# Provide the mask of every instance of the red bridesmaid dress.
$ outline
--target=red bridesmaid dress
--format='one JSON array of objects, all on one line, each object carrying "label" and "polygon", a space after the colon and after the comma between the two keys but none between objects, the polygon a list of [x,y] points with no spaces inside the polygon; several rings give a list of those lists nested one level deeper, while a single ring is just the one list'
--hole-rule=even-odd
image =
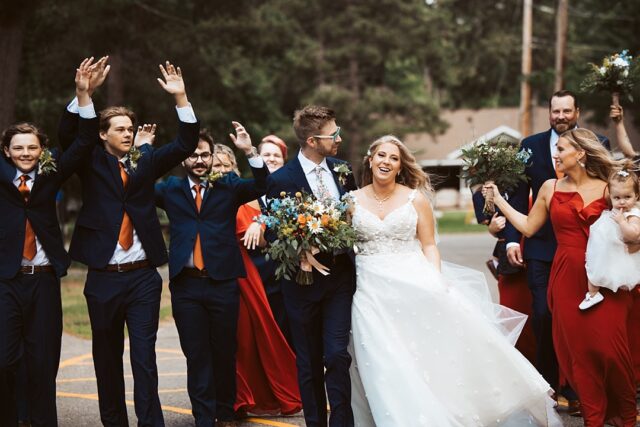
[{"label": "red bridesmaid dress", "polygon": [[[241,414],[251,413],[260,415],[265,414],[293,414],[299,412],[302,407],[297,378],[295,356],[273,317],[261,279],[244,246],[240,242],[247,278],[238,278],[240,297],[237,339],[238,343],[236,373],[237,387],[237,395],[234,409]],[[260,215],[260,211],[246,204],[238,209],[236,232],[238,238],[242,237],[255,216]]]},{"label": "red bridesmaid dress", "polygon": [[515,346],[532,364],[535,364],[536,358],[536,343],[535,338],[531,324],[532,298],[527,282],[526,273],[525,269],[513,274],[498,276],[499,304],[510,308],[528,316],[527,320]]},{"label": "red bridesmaid dress", "polygon": [[630,292],[614,292],[601,288],[605,301],[585,311],[578,310],[578,306],[587,290],[587,280],[585,268],[585,254],[590,225],[594,223],[607,205],[606,200],[602,197],[585,206],[579,193],[555,191],[550,204],[550,216],[558,245],[552,266],[548,292],[548,298],[553,320],[553,338],[560,369],[561,381],[568,381],[580,398],[584,420],[587,427],[602,427],[606,421],[615,426],[632,427],[636,425],[636,392],[633,363],[630,348],[627,327],[633,300]]}]

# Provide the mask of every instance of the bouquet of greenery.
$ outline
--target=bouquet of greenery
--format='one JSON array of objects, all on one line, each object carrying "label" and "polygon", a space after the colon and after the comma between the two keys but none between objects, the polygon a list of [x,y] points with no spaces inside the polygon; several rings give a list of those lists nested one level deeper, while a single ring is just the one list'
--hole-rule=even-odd
[{"label": "bouquet of greenery", "polygon": [[612,99],[614,105],[619,105],[619,98],[621,94],[625,94],[629,96],[634,85],[637,80],[637,65],[633,59],[628,53],[628,49],[621,52],[605,57],[601,65],[591,63],[591,73],[586,77],[581,86],[582,90],[587,92],[606,91],[611,93]]},{"label": "bouquet of greenery", "polygon": [[[526,182],[525,167],[530,164],[531,149],[521,150],[519,145],[511,143],[504,139],[496,138],[488,141],[479,141],[467,148],[462,149],[462,157],[464,164],[460,177],[464,179],[470,187],[480,184],[494,183],[503,191],[508,191],[514,189],[520,181]],[[484,213],[491,215],[496,211],[493,202],[493,194],[487,194],[484,207]]]},{"label": "bouquet of greenery", "polygon": [[331,200],[321,201],[309,194],[298,192],[292,197],[282,192],[279,199],[270,199],[267,203],[267,213],[259,216],[257,221],[276,233],[277,239],[266,248],[267,259],[273,259],[279,263],[275,273],[278,279],[283,277],[290,280],[296,272],[296,282],[302,285],[309,285],[313,283],[312,269],[316,268],[320,273],[325,275],[329,274],[329,269],[317,261],[314,256],[319,252],[329,252],[352,248],[355,242],[355,231],[347,221],[347,213],[350,203],[350,196],[346,195],[339,201]]}]

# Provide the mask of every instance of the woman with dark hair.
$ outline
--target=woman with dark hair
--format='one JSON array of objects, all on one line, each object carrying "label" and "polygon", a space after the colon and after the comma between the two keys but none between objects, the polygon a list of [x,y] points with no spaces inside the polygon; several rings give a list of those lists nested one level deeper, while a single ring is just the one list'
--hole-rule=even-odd
[{"label": "woman with dark hair", "polygon": [[496,205],[513,225],[526,236],[533,235],[550,216],[558,246],[552,265],[549,285],[548,298],[553,320],[553,339],[559,364],[561,377],[578,393],[586,426],[603,426],[605,422],[618,426],[631,427],[636,425],[636,389],[627,326],[633,296],[627,292],[614,293],[603,289],[604,301],[587,311],[580,311],[577,307],[587,291],[587,276],[585,266],[585,255],[590,227],[607,207],[607,180],[616,163],[602,146],[596,135],[585,129],[577,128],[564,132],[559,138],[555,155],[556,169],[566,174],[562,179],[550,179],[544,183],[528,216],[519,213],[508,204],[493,185],[484,188],[493,190]]}]

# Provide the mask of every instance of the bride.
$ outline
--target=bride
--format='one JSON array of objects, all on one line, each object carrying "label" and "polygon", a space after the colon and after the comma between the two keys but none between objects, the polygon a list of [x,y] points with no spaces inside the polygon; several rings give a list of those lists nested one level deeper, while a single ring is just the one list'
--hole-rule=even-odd
[{"label": "bride", "polygon": [[441,262],[436,242],[435,223],[428,195],[431,189],[428,179],[404,144],[394,136],[384,136],[372,144],[364,161],[363,188],[354,192],[353,224],[358,236],[356,264],[357,288],[352,305],[352,403],[356,426],[425,426],[432,427],[514,425],[562,425],[552,408],[549,385],[513,346],[523,323],[523,316],[492,303],[482,273]]}]

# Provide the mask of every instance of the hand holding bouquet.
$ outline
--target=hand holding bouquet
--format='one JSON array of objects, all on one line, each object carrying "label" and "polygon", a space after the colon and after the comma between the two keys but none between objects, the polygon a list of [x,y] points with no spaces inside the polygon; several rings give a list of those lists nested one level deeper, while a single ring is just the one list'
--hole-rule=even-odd
[{"label": "hand holding bouquet", "polygon": [[[519,145],[511,143],[503,139],[496,138],[488,141],[479,141],[467,148],[462,149],[462,157],[464,165],[460,176],[466,181],[469,186],[474,186],[480,184],[485,185],[489,183],[494,183],[503,191],[508,191],[514,189],[520,181],[526,182],[525,168],[529,163],[531,150],[520,150]],[[484,213],[492,216],[495,212],[493,201],[493,193],[488,193],[485,198]]]},{"label": "hand holding bouquet", "polygon": [[628,49],[621,52],[605,57],[601,65],[591,63],[592,72],[586,77],[581,86],[582,90],[590,92],[603,91],[611,92],[613,105],[619,106],[619,98],[621,94],[630,95],[633,86],[637,79],[637,67],[632,57],[628,53]]},{"label": "hand holding bouquet", "polygon": [[257,217],[257,221],[276,233],[277,239],[271,243],[266,250],[267,257],[278,262],[276,277],[291,280],[297,270],[296,282],[302,285],[309,285],[313,283],[312,269],[316,268],[320,273],[325,275],[329,274],[329,269],[317,261],[315,256],[318,252],[331,253],[335,251],[352,248],[355,242],[355,232],[347,220],[347,212],[349,205],[349,195],[344,195],[341,201],[329,200],[321,201],[309,194],[298,192],[292,197],[283,192],[280,199],[270,199],[267,204],[268,214]]}]

